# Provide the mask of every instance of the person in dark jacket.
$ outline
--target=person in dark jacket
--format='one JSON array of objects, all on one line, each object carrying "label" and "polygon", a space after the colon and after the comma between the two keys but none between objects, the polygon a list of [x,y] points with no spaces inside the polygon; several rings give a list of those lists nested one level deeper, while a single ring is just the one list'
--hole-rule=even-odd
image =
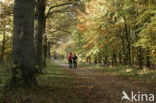
[{"label": "person in dark jacket", "polygon": [[75,70],[77,67],[77,60],[78,58],[75,53],[72,57],[74,65]]}]

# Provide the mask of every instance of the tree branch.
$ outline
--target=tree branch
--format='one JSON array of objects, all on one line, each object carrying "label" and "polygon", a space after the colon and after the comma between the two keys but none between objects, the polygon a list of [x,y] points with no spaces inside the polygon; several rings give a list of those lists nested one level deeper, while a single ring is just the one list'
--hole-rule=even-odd
[{"label": "tree branch", "polygon": [[53,31],[49,33],[54,33],[58,31],[62,31],[68,33],[72,33],[66,30],[57,28],[58,29],[56,29]]},{"label": "tree branch", "polygon": [[66,2],[62,4],[60,4],[53,6],[50,7],[46,16],[46,19],[50,14],[52,9],[58,7],[68,5],[72,4],[73,3]]},{"label": "tree branch", "polygon": [[[44,17],[46,18],[50,17],[48,16],[50,15],[54,12],[55,13],[59,13],[66,12],[64,11],[70,8],[78,5],[77,3],[71,3],[67,2],[62,4],[61,4],[50,7],[46,16]],[[52,9],[57,7],[64,6],[67,5],[73,5],[60,10],[51,11]]]}]

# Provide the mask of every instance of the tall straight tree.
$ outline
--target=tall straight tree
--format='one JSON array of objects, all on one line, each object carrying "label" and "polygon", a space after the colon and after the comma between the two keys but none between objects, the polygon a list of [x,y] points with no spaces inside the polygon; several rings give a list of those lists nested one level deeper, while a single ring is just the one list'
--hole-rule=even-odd
[{"label": "tall straight tree", "polygon": [[12,86],[18,87],[21,86],[27,86],[29,85],[36,84],[35,74],[34,61],[34,47],[33,43],[34,27],[34,0],[15,0],[14,14],[14,18],[13,39],[13,43],[12,60],[12,78],[11,82]]},{"label": "tall straight tree", "polygon": [[2,63],[4,61],[4,57],[5,47],[6,40],[4,39],[6,39],[6,35],[5,26],[4,27],[3,35],[2,48],[1,55]]},{"label": "tall straight tree", "polygon": [[35,28],[35,65],[41,66],[43,64],[42,61],[42,40],[45,29],[45,12],[46,4],[46,0],[37,0],[36,11],[36,21],[35,25],[36,23]]}]

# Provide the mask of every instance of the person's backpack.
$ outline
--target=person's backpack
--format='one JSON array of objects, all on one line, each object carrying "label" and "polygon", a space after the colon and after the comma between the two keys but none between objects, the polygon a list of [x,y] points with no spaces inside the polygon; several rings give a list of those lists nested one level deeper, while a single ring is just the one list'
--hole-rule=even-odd
[{"label": "person's backpack", "polygon": [[68,60],[71,60],[71,54],[68,54]]}]

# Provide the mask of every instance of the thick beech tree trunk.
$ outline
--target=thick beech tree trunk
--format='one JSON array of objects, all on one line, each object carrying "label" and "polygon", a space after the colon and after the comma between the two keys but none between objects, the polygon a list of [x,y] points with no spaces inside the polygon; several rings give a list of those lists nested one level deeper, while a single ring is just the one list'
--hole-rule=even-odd
[{"label": "thick beech tree trunk", "polygon": [[34,46],[33,42],[34,28],[34,0],[15,0],[14,15],[14,21],[13,42],[12,61],[12,76],[11,85],[15,87],[28,86],[32,86],[30,85],[36,84],[35,74],[34,61]]}]

